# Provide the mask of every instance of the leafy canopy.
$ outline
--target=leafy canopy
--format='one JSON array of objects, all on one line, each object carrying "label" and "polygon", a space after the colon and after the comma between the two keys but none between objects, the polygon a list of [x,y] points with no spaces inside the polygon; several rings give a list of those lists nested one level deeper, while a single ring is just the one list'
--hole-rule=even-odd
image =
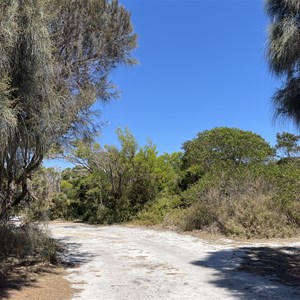
[{"label": "leafy canopy", "polygon": [[230,163],[234,165],[256,163],[264,161],[273,153],[272,149],[264,139],[255,133],[234,128],[219,127],[211,130],[206,130],[197,134],[197,137],[192,140],[188,141],[183,144],[183,148],[185,152],[183,158],[187,167],[196,164],[207,165],[207,167],[217,163]]},{"label": "leafy canopy", "polygon": [[[156,147],[150,140],[144,147],[140,147],[131,132],[127,128],[124,130],[118,129],[116,132],[118,137],[119,147],[115,145],[106,145],[102,147],[96,143],[87,143],[79,142],[68,155],[69,160],[78,165],[73,170],[69,170],[63,174],[62,191],[68,198],[73,203],[72,207],[67,207],[66,211],[69,212],[75,217],[94,222],[107,223],[127,221],[136,216],[138,212],[155,201],[160,192],[175,192],[178,179],[176,169],[180,163],[179,154],[158,156]],[[61,210],[60,205],[56,206],[58,211]],[[76,209],[72,213],[72,209],[75,207]],[[64,202],[67,199],[62,198]],[[58,200],[58,204],[62,202]]]},{"label": "leafy canopy", "polygon": [[283,133],[277,133],[276,138],[277,142],[275,147],[280,156],[280,157],[287,158],[296,157],[300,155],[300,145],[299,147],[300,136],[295,135],[291,133],[285,132],[281,132]]},{"label": "leafy canopy", "polygon": [[184,153],[182,158],[183,162],[183,170],[185,170],[186,174],[183,181],[183,188],[190,184],[195,182],[203,175],[211,170],[211,169],[218,168],[236,167],[240,165],[247,165],[257,163],[261,163],[265,161],[273,154],[273,150],[267,142],[261,137],[255,133],[234,128],[219,127],[211,130],[206,130],[197,134],[197,137],[187,142],[183,143],[183,147]]},{"label": "leafy canopy", "polygon": [[116,91],[108,78],[109,72],[120,64],[134,64],[130,51],[136,47],[136,36],[133,31],[129,13],[117,1],[93,0],[4,0],[0,2],[0,121],[0,216],[25,199],[31,199],[26,179],[41,163],[44,157],[51,148],[65,146],[75,138],[90,138],[95,129],[92,123],[91,105],[97,100],[107,101],[116,95]]}]

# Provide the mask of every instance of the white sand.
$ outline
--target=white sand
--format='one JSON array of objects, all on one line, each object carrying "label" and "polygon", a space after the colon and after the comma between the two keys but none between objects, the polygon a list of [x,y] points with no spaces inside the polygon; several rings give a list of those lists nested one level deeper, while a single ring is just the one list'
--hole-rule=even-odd
[{"label": "white sand", "polygon": [[[172,232],[114,226],[101,227],[67,223],[51,223],[50,228],[54,237],[63,240],[69,252],[65,255],[64,259],[71,262],[78,263],[78,267],[69,269],[67,278],[74,288],[82,289],[73,299],[92,300],[113,300],[176,299],[180,300],[197,299],[203,300],[210,299],[281,299],[285,300],[300,299],[300,290],[295,288],[282,285],[264,277],[235,270],[244,254],[243,249],[239,250],[239,246],[229,240],[225,240],[218,243],[205,241],[197,238]],[[300,243],[292,245],[299,247]]]}]

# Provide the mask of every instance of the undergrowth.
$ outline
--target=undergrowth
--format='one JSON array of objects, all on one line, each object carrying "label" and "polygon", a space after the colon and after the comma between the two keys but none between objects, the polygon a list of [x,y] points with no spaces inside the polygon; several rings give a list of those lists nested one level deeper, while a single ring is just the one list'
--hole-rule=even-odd
[{"label": "undergrowth", "polygon": [[235,170],[235,174],[229,173],[230,174],[222,173],[209,175],[192,186],[182,194],[182,200],[187,206],[180,221],[180,228],[187,231],[198,229],[213,232],[218,232],[228,236],[236,236],[246,238],[264,238],[287,237],[299,234],[300,216],[300,203],[299,199],[300,187],[295,183],[299,181],[299,171],[292,173],[289,168],[279,170],[277,166],[265,167],[264,172],[255,170],[247,169]]},{"label": "undergrowth", "polygon": [[35,224],[26,224],[22,226],[18,226],[11,224],[0,224],[0,262],[6,260],[10,258],[15,258],[21,260],[31,259],[34,258],[34,260],[39,261],[48,262],[53,264],[57,263],[57,246],[55,241],[50,237],[46,231],[39,226]]}]

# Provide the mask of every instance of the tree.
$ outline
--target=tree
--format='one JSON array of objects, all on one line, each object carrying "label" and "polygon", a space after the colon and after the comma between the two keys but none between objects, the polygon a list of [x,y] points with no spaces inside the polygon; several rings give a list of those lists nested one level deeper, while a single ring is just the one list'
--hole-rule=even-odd
[{"label": "tree", "polygon": [[[69,156],[70,160],[78,166],[71,170],[62,172],[62,192],[66,195],[68,199],[72,199],[76,206],[75,212],[79,218],[93,222],[106,223],[110,223],[126,221],[132,219],[143,209],[147,206],[153,204],[161,192],[170,193],[174,194],[177,190],[179,178],[180,158],[180,153],[158,156],[156,147],[150,140],[145,146],[140,147],[131,132],[127,128],[124,130],[118,129],[116,132],[118,136],[119,146],[113,145],[106,145],[103,147],[96,143],[90,143],[78,142]],[[81,174],[77,174],[79,169]],[[58,210],[62,210],[59,206]]]},{"label": "tree", "polygon": [[183,188],[196,181],[204,174],[214,168],[219,168],[236,167],[240,165],[247,165],[261,163],[267,160],[273,153],[273,151],[269,144],[261,137],[255,133],[234,128],[219,127],[211,130],[206,130],[197,134],[197,137],[184,143],[183,146],[184,153],[182,158],[183,162],[183,168],[186,172],[186,175],[183,181]]},{"label": "tree", "polygon": [[0,24],[0,111],[0,219],[4,218],[12,207],[19,205],[22,200],[31,198],[27,182],[28,177],[39,167],[44,157],[51,148],[65,146],[78,137],[89,138],[95,130],[92,121],[91,105],[97,100],[108,101],[118,93],[108,79],[109,72],[120,64],[134,64],[130,54],[136,45],[136,38],[130,20],[130,14],[115,0],[3,0],[0,4],[1,17]]},{"label": "tree", "polygon": [[300,41],[300,2],[297,0],[266,0],[266,11],[270,19],[268,43],[267,55],[270,69],[275,75],[284,79],[284,82],[281,88],[277,90],[273,97],[273,103],[275,107],[275,116],[290,119],[298,126],[300,126]]},{"label": "tree", "polygon": [[29,181],[28,179],[28,187],[31,192],[31,203],[22,203],[22,205],[16,208],[21,210],[23,216],[27,221],[46,220],[48,219],[48,211],[51,205],[52,198],[56,193],[60,192],[61,178],[61,173],[59,169],[51,168],[45,168],[41,166],[33,175]]},{"label": "tree", "polygon": [[285,132],[281,133],[277,133],[276,138],[277,142],[275,146],[275,148],[279,153],[281,158],[285,158],[289,160],[290,158],[294,157],[299,156],[300,152],[300,145],[299,147],[300,136],[295,135],[291,133]]},{"label": "tree", "polygon": [[158,165],[158,168],[161,172],[161,176],[164,189],[165,190],[170,194],[177,193],[179,192],[179,184],[181,180],[182,173],[182,152],[174,152],[170,154],[169,153],[165,153],[159,156],[157,161]]}]

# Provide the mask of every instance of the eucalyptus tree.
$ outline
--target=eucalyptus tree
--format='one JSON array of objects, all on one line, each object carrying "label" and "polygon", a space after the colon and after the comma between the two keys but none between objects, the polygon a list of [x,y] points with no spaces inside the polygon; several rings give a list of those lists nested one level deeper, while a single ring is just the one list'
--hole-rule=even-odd
[{"label": "eucalyptus tree", "polygon": [[30,198],[27,180],[40,165],[47,152],[54,147],[61,147],[78,138],[89,138],[94,130],[91,106],[97,100],[108,101],[116,95],[117,91],[107,77],[111,71],[120,64],[135,64],[130,52],[136,47],[136,37],[131,24],[130,13],[116,1],[100,0],[1,0],[0,5],[1,16],[0,21],[0,140],[0,218],[3,219],[11,208]]},{"label": "eucalyptus tree", "polygon": [[300,125],[300,0],[266,0],[266,11],[270,19],[267,54],[270,70],[277,76],[283,79],[283,83],[280,89],[279,88],[273,97],[273,101],[275,108],[275,116],[290,119],[299,127]]}]

